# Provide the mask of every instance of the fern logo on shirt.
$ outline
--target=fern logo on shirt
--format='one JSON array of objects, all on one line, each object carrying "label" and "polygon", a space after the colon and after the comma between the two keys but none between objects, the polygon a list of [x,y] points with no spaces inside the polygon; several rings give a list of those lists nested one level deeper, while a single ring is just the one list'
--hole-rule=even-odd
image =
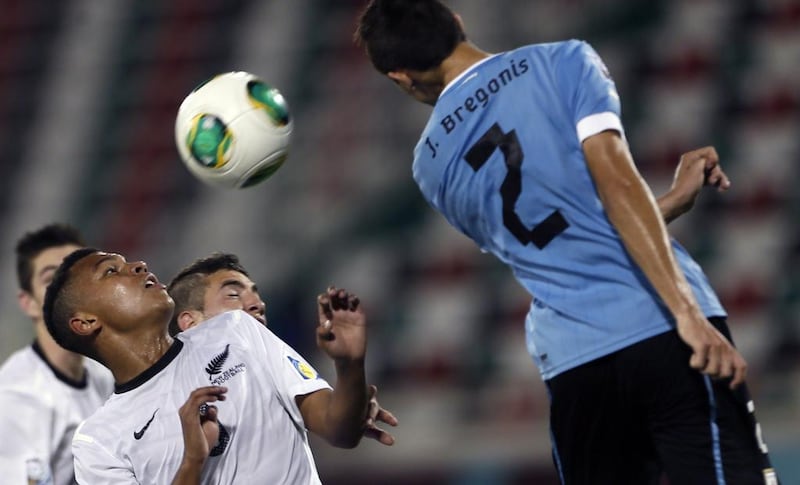
[{"label": "fern logo on shirt", "polygon": [[212,358],[205,370],[209,375],[209,380],[213,380],[214,376],[215,376],[221,373],[226,360],[228,359],[229,354],[229,350],[230,344],[227,344],[224,351]]},{"label": "fern logo on shirt", "polygon": [[213,357],[209,362],[205,369],[206,372],[209,376],[209,380],[212,385],[221,385],[236,375],[246,370],[246,366],[244,363],[240,363],[226,369],[225,368],[225,364],[230,355],[230,344],[227,344],[222,352]]}]

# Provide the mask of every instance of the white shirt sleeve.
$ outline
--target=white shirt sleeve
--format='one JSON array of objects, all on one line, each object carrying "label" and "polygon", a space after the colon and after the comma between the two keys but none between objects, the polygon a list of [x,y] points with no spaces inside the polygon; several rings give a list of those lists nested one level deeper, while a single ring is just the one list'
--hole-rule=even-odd
[{"label": "white shirt sleeve", "polygon": [[139,484],[129,464],[113,454],[89,435],[82,433],[83,423],[76,431],[72,443],[72,449],[74,457],[75,473],[75,478],[80,485],[94,485]]},{"label": "white shirt sleeve", "polygon": [[304,423],[295,398],[324,389],[332,388],[303,357],[269,330],[245,312],[238,312],[241,317],[240,327],[250,342],[259,342],[259,352],[263,352],[259,360],[264,362],[266,371],[272,376],[282,401],[296,422]]},{"label": "white shirt sleeve", "polygon": [[27,484],[29,479],[38,483],[49,483],[48,479],[52,480],[51,459],[51,444],[55,439],[53,435],[58,424],[53,406],[31,394],[11,389],[1,389],[0,394],[0,429],[0,466],[3,483],[16,484]]}]

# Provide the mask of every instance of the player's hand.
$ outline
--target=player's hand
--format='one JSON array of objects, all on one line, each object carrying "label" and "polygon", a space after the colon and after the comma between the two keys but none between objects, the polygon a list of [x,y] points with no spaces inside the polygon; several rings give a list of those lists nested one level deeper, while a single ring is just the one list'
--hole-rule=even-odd
[{"label": "player's hand", "polygon": [[333,359],[339,361],[363,361],[366,351],[366,319],[357,297],[343,289],[338,289],[332,286],[318,296],[318,309],[319,325],[317,329],[317,345]]},{"label": "player's hand", "polygon": [[729,179],[720,166],[719,157],[714,147],[708,146],[682,154],[676,170],[671,190],[680,208],[679,212],[684,213],[692,208],[700,191],[703,186],[715,186],[720,193],[729,189],[731,184]]},{"label": "player's hand", "polygon": [[225,400],[227,388],[222,386],[206,386],[194,390],[179,410],[179,415],[183,432],[184,444],[183,462],[193,464],[203,464],[209,455],[210,451],[217,443],[219,436],[219,425],[217,420],[218,408],[208,403]]},{"label": "player's hand", "polygon": [[692,355],[689,363],[691,367],[713,378],[721,379],[732,378],[730,384],[732,390],[744,382],[747,371],[747,363],[741,355],[725,337],[698,311],[690,316],[677,319],[677,329],[680,337],[692,350]]},{"label": "player's hand", "polygon": [[369,402],[368,403],[368,411],[364,436],[376,440],[382,444],[389,446],[393,445],[395,441],[392,435],[376,425],[379,421],[393,426],[397,426],[398,422],[397,418],[390,412],[382,408],[379,404],[377,398],[377,387],[371,384],[368,389]]}]

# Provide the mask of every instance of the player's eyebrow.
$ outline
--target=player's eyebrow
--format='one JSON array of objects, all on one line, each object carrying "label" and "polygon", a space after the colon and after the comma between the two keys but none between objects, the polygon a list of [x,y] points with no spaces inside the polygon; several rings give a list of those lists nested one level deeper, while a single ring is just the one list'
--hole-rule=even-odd
[{"label": "player's eyebrow", "polygon": [[37,274],[38,277],[42,277],[43,275],[49,271],[53,271],[57,269],[59,265],[51,264],[49,265],[44,266],[46,267],[41,268]]},{"label": "player's eyebrow", "polygon": [[224,289],[225,287],[232,286],[236,287],[236,288],[244,290],[246,287],[241,281],[233,279],[229,280],[224,280],[220,286],[220,289]]},{"label": "player's eyebrow", "polygon": [[104,262],[115,259],[124,259],[118,254],[108,254],[106,255],[101,258],[95,263],[93,267],[95,270],[99,268]]}]

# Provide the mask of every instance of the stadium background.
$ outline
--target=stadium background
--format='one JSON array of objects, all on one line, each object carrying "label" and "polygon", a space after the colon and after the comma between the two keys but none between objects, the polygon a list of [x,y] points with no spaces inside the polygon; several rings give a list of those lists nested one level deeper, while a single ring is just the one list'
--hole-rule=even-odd
[{"label": "stadium background", "polygon": [[[523,321],[529,299],[506,270],[475,248],[425,205],[410,176],[411,150],[428,114],[372,71],[350,38],[361,1],[329,0],[268,1],[226,0],[0,0],[0,268],[0,358],[31,341],[30,325],[16,308],[13,245],[23,232],[51,221],[71,221],[96,245],[144,260],[165,280],[190,260],[218,249],[238,253],[261,288],[271,328],[315,362],[328,377],[333,370],[313,347],[314,296],[331,281],[361,294],[370,314],[369,380],[379,385],[381,402],[400,417],[396,447],[387,449],[370,441],[349,452],[313,443],[322,479],[328,483],[555,484],[549,457],[546,395],[524,348]],[[734,336],[750,363],[750,381],[768,442],[785,484],[800,483],[800,196],[795,188],[800,177],[800,6],[797,0],[459,0],[449,4],[462,14],[472,40],[493,52],[528,43],[576,37],[590,41],[604,58],[619,86],[629,141],[642,172],[658,194],[667,188],[680,151],[714,143],[734,184],[727,195],[704,193],[695,211],[669,227],[703,265],[730,312]],[[200,186],[179,164],[173,142],[173,118],[183,96],[203,78],[226,70],[249,70],[283,90],[296,121],[291,160],[269,181],[246,192],[225,192]]]}]

